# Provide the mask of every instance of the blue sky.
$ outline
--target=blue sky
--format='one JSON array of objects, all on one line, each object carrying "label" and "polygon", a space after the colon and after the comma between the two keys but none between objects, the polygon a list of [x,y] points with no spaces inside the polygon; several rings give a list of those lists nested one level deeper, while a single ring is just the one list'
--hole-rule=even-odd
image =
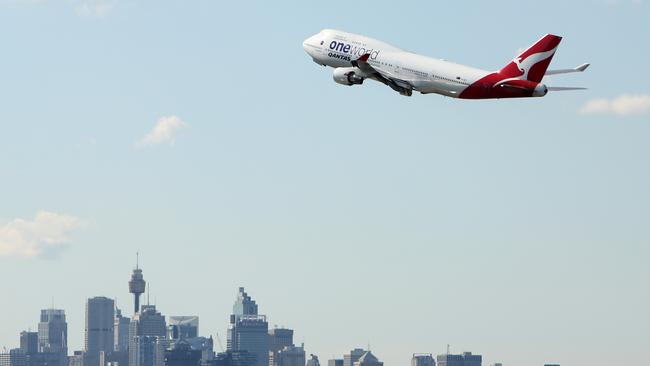
[{"label": "blue sky", "polygon": [[[288,2],[0,0],[0,32],[3,46],[0,83],[0,274],[3,279],[0,346],[17,347],[19,331],[37,326],[38,312],[53,302],[68,313],[71,350],[83,347],[83,311],[85,298],[98,295],[113,297],[128,311],[132,305],[126,286],[138,250],[152,297],[165,315],[199,314],[202,334],[224,334],[238,286],[245,286],[272,323],[295,328],[297,341],[324,360],[367,344],[386,365],[405,365],[413,352],[473,351],[484,355],[484,363],[593,365],[618,362],[650,364],[650,266],[650,146],[648,49],[650,4],[646,1],[500,2]],[[585,92],[552,93],[539,100],[462,101],[431,95],[406,98],[375,82],[348,88],[333,83],[330,70],[315,65],[303,51],[301,41],[323,28],[337,28],[378,38],[408,50],[486,69],[497,69],[546,32],[565,37],[551,67],[564,68],[592,62],[586,74],[555,76],[548,85],[589,87]]]}]

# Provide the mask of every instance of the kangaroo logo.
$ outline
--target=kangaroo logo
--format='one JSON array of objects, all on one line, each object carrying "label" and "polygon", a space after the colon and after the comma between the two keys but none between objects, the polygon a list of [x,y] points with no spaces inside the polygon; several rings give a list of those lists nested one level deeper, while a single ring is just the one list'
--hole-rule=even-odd
[{"label": "kangaroo logo", "polygon": [[513,80],[528,80],[528,75],[532,67],[538,63],[549,58],[553,56],[558,46],[548,51],[536,53],[530,55],[524,59],[520,57],[515,58],[512,62],[516,65],[517,69],[522,73],[517,76],[504,79],[494,84],[495,87],[503,83]]}]

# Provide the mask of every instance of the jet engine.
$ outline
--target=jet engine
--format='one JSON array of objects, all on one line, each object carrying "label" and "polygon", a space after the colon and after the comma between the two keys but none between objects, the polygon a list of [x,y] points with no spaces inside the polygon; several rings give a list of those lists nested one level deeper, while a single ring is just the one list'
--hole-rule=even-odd
[{"label": "jet engine", "polygon": [[333,78],[335,82],[340,84],[349,86],[357,84],[363,84],[364,78],[362,75],[362,71],[354,67],[346,67],[344,68],[336,68],[333,73]]}]

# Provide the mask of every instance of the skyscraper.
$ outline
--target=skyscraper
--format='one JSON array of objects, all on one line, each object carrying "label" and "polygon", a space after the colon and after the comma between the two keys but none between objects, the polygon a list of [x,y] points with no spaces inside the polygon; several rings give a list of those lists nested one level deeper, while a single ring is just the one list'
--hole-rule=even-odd
[{"label": "skyscraper", "polygon": [[67,325],[65,311],[61,309],[45,309],[41,311],[40,321],[38,327],[39,352],[56,353],[67,356]]},{"label": "skyscraper", "polygon": [[183,340],[198,337],[199,320],[199,316],[170,316],[168,324],[169,324],[168,328],[169,332],[168,337],[170,339],[174,339]]},{"label": "skyscraper", "polygon": [[354,363],[358,361],[361,356],[367,352],[363,349],[359,348],[354,348],[356,349],[351,350],[349,354],[344,354],[343,365],[344,366],[354,366]]},{"label": "skyscraper", "polygon": [[319,361],[318,356],[314,355],[315,354],[310,354],[310,358],[307,360],[306,365],[307,366],[320,366],[320,362]]},{"label": "skyscraper", "polygon": [[371,351],[366,351],[355,363],[354,361],[354,366],[383,366],[383,362],[380,362],[377,357],[372,354]]},{"label": "skyscraper", "polygon": [[277,364],[278,355],[280,351],[287,347],[294,347],[293,338],[293,330],[284,328],[274,328],[269,330],[269,366],[273,366]]},{"label": "skyscraper", "polygon": [[411,361],[411,366],[436,366],[436,364],[432,354],[413,354]]},{"label": "skyscraper", "polygon": [[239,351],[243,350],[247,351],[256,357],[256,362],[251,366],[268,366],[269,363],[268,358],[269,347],[268,342],[268,323],[265,315],[258,315],[258,307],[254,300],[245,292],[243,287],[240,287],[237,298],[233,307],[233,313],[230,318],[230,323],[227,335],[227,348],[231,351]]},{"label": "skyscraper", "polygon": [[329,359],[327,365],[330,366],[343,366],[344,360],[342,359]]},{"label": "skyscraper", "polygon": [[129,292],[134,294],[134,314],[140,310],[139,299],[141,294],[145,291],[146,287],[146,283],[143,278],[142,271],[139,267],[139,256],[137,253],[136,267],[133,271],[131,278],[129,282]]},{"label": "skyscraper", "polygon": [[119,352],[123,352],[128,350],[129,338],[129,327],[131,320],[129,317],[122,316],[121,310],[116,307],[116,311],[114,321],[114,350]]},{"label": "skyscraper", "polygon": [[165,318],[161,313],[156,311],[155,305],[143,305],[140,312],[136,313],[130,323],[129,328],[129,366],[161,366],[164,358],[164,352],[167,330]]},{"label": "skyscraper", "polygon": [[481,366],[482,360],[482,355],[474,355],[470,352],[465,352],[461,355],[450,355],[452,354],[438,355],[437,358],[437,362],[438,366]]},{"label": "skyscraper", "polygon": [[27,355],[20,349],[12,349],[8,352],[0,353],[0,366],[27,366]]},{"label": "skyscraper", "polygon": [[24,331],[20,333],[20,348],[23,353],[27,355],[37,353],[38,351],[38,332]]},{"label": "skyscraper", "polygon": [[297,347],[293,345],[289,345],[275,353],[270,353],[270,355],[273,355],[273,362],[271,366],[305,366],[305,352],[303,346]]},{"label": "skyscraper", "polygon": [[84,345],[85,355],[84,366],[101,366],[99,360],[100,352],[110,352],[114,350],[114,300],[104,297],[96,297],[88,299],[86,303],[85,326],[85,341]]}]

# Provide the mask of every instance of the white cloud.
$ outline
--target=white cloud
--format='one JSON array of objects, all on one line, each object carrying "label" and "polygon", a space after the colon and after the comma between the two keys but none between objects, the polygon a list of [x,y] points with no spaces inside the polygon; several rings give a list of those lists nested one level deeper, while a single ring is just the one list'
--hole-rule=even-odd
[{"label": "white cloud", "polygon": [[51,257],[55,256],[69,244],[69,235],[75,230],[84,226],[84,223],[78,218],[72,216],[44,211],[40,211],[36,215],[33,221],[17,218],[0,227],[0,256],[33,258],[38,257]]},{"label": "white cloud", "polygon": [[650,95],[622,95],[611,100],[605,99],[595,99],[588,102],[580,109],[580,113],[585,114],[610,114],[620,116],[641,115],[650,112]]},{"label": "white cloud", "polygon": [[135,144],[136,147],[144,147],[158,144],[168,142],[173,145],[177,133],[188,126],[185,122],[173,114],[172,116],[160,117],[152,131],[151,131],[138,141]]},{"label": "white cloud", "polygon": [[109,15],[115,6],[115,1],[109,0],[77,0],[75,2],[74,9],[76,14],[83,17],[93,17],[100,18]]}]

